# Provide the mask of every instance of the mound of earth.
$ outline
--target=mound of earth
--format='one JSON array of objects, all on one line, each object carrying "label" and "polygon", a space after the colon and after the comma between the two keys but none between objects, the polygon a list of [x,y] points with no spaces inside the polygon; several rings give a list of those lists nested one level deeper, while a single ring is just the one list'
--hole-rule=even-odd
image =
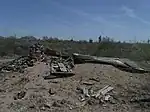
[{"label": "mound of earth", "polygon": [[[49,66],[42,62],[37,62],[33,67],[29,67],[24,73],[4,73],[0,75],[0,112],[149,112],[150,108],[150,89],[149,85],[150,75],[148,74],[134,74],[121,71],[116,68],[107,65],[89,64],[76,65],[73,71],[75,74],[74,76],[70,77],[51,79],[45,80],[43,77],[44,75],[49,73]],[[105,96],[104,100],[100,100],[94,97],[88,96],[92,91],[96,92],[108,85],[114,89],[107,93],[107,99]],[[85,93],[86,89],[87,90],[91,91],[87,94]]]}]

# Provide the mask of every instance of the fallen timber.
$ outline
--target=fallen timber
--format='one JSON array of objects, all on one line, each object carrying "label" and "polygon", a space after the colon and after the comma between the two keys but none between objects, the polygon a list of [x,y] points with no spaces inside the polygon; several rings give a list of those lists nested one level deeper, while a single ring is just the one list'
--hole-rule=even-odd
[{"label": "fallen timber", "polygon": [[123,62],[118,59],[120,58],[107,58],[92,56],[88,55],[84,55],[75,53],[73,53],[73,57],[75,65],[76,64],[82,64],[87,63],[102,64],[111,65],[123,71],[134,73],[150,73],[150,71],[143,69],[144,68],[135,67],[131,65],[126,62]]}]

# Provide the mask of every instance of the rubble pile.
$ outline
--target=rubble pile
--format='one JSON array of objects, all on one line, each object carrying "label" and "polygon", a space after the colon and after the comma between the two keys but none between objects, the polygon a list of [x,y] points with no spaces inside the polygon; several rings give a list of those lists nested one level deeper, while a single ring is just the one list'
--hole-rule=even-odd
[{"label": "rubble pile", "polygon": [[94,89],[82,87],[78,87],[77,90],[80,91],[81,94],[80,95],[79,100],[82,102],[86,102],[90,104],[91,105],[96,101],[98,101],[96,102],[100,104],[101,103],[105,104],[104,103],[108,102],[112,103],[114,101],[113,98],[109,93],[110,92],[114,89],[114,88],[108,85],[106,86],[101,89],[97,91],[92,90]]},{"label": "rubble pile", "polygon": [[25,68],[27,68],[29,66],[33,66],[33,62],[30,58],[29,60],[29,57],[21,57],[19,58],[18,58],[12,61],[7,63],[0,68],[2,70],[0,71],[7,72],[5,71],[19,72],[23,73]]},{"label": "rubble pile", "polygon": [[40,61],[44,60],[45,54],[44,53],[44,49],[43,45],[42,45],[38,43],[33,45],[29,48],[29,53],[28,57],[30,57],[30,58],[35,60],[36,61]]},{"label": "rubble pile", "polygon": [[[51,57],[49,64],[50,68],[50,74],[53,75],[57,75],[55,76],[61,77],[61,75],[64,76],[67,75],[65,76],[70,75],[74,75],[73,71],[72,70],[74,66],[73,59],[70,57],[69,57],[66,59],[65,59],[61,57]],[[58,74],[62,74],[60,75]]]},{"label": "rubble pile", "polygon": [[[7,71],[15,72],[19,72],[23,73],[25,69],[25,68],[29,67],[34,66],[34,65],[37,61],[39,62],[43,62],[43,61],[47,63],[48,64],[50,69],[50,73],[53,75],[63,74],[74,75],[72,72],[72,68],[74,67],[74,62],[72,58],[73,57],[67,56],[63,56],[59,53],[54,50],[46,48],[45,50],[42,44],[37,43],[35,44],[31,46],[30,45],[28,56],[23,56],[13,60],[13,61],[6,63],[0,68],[0,71],[6,72]],[[49,77],[44,77],[46,78],[50,77],[48,76]]]},{"label": "rubble pile", "polygon": [[45,74],[43,77],[46,79],[56,78],[61,77],[66,77],[70,76],[75,75],[73,72],[73,70],[72,70],[74,67],[75,66],[74,63],[73,59],[71,57],[63,58],[62,56],[58,56],[54,55],[55,53],[52,55],[51,53],[51,56],[47,56],[46,62],[49,67],[50,74],[49,72],[49,74]]},{"label": "rubble pile", "polygon": [[0,69],[0,71],[7,72],[5,71],[19,72],[23,73],[25,68],[35,65],[33,64],[38,61],[43,61],[45,56],[44,54],[44,50],[43,46],[38,43],[36,44],[35,44],[31,46],[30,45],[29,52],[28,56],[22,56],[18,58],[13,60],[13,61],[5,63]]}]

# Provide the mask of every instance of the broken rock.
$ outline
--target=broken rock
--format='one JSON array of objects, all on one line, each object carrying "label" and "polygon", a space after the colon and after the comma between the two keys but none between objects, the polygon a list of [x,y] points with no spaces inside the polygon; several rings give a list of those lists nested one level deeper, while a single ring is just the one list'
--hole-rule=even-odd
[{"label": "broken rock", "polygon": [[96,105],[100,103],[101,102],[97,99],[91,98],[86,102],[90,105]]},{"label": "broken rock", "polygon": [[104,98],[105,101],[108,101],[111,96],[110,95],[106,95]]},{"label": "broken rock", "polygon": [[43,110],[50,109],[51,105],[49,104],[44,104],[40,106],[40,109]]},{"label": "broken rock", "polygon": [[60,101],[54,101],[52,105],[52,106],[57,107],[61,107],[62,105]]},{"label": "broken rock", "polygon": [[83,93],[86,97],[90,97],[88,89],[84,88],[83,89]]},{"label": "broken rock", "polygon": [[49,92],[50,95],[54,95],[55,93],[55,91],[54,90],[50,88],[48,92]]},{"label": "broken rock", "polygon": [[22,91],[18,93],[16,94],[18,95],[14,96],[14,100],[20,99],[25,98],[23,97],[27,94],[26,93],[25,91]]},{"label": "broken rock", "polygon": [[85,101],[85,98],[82,94],[79,98],[79,99],[81,102]]}]

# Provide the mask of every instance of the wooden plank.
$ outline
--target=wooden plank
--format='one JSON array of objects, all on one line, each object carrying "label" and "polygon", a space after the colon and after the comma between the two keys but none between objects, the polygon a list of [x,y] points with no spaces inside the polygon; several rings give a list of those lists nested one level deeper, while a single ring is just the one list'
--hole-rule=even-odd
[{"label": "wooden plank", "polygon": [[109,86],[106,86],[98,91],[96,95],[95,96],[97,99],[100,95],[104,95],[110,91],[114,89],[114,88],[108,85]]},{"label": "wooden plank", "polygon": [[96,95],[94,96],[97,98],[100,96],[101,92],[108,88],[110,86],[108,85],[98,91]]},{"label": "wooden plank", "polygon": [[103,95],[104,95],[110,91],[113,90],[113,87],[109,87],[105,89],[101,92],[102,94]]},{"label": "wooden plank", "polygon": [[67,70],[63,63],[58,63],[58,67],[59,66],[61,71],[66,72],[67,72]]}]

